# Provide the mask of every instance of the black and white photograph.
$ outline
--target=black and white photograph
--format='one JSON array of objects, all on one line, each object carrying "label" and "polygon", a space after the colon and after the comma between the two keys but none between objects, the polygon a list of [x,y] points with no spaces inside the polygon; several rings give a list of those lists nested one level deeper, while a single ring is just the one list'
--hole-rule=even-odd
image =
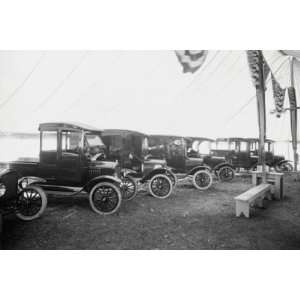
[{"label": "black and white photograph", "polygon": [[297,5],[290,0],[284,2],[242,1],[152,0],[71,1],[3,0],[0,5],[0,297],[4,299],[120,299],[125,300],[188,299],[297,299],[300,240],[300,69],[299,17]]},{"label": "black and white photograph", "polygon": [[2,245],[3,249],[212,249],[299,249],[300,182],[298,156],[297,96],[300,80],[300,50],[246,50],[242,51],[202,50],[171,50],[164,51],[0,51],[2,100],[0,106],[3,116],[1,120],[1,191]]}]

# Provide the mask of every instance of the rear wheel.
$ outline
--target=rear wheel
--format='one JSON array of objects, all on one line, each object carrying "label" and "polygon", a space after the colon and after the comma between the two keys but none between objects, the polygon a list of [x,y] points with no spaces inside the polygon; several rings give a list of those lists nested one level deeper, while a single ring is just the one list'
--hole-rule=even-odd
[{"label": "rear wheel", "polygon": [[150,181],[148,185],[150,194],[154,197],[156,198],[163,199],[167,198],[172,192],[172,190],[173,186],[171,181],[168,176],[167,176],[163,174],[158,174],[154,176],[153,176]]},{"label": "rear wheel", "polygon": [[223,166],[225,167],[220,168],[218,174],[220,176],[218,176],[221,182],[222,181],[227,182],[233,180],[234,176],[235,178],[235,173],[234,169],[228,166]]},{"label": "rear wheel", "polygon": [[194,187],[199,190],[205,190],[209,188],[212,184],[213,179],[212,178],[211,173],[206,170],[199,170],[193,175],[192,179]]},{"label": "rear wheel", "polygon": [[127,175],[122,180],[121,186],[120,187],[122,196],[122,200],[126,200],[125,201],[133,199],[136,196],[138,188],[137,185],[136,181],[131,176]]},{"label": "rear wheel", "polygon": [[292,172],[293,170],[293,166],[292,164],[288,162],[285,162],[283,163],[278,166],[276,166],[276,170],[279,172]]},{"label": "rear wheel", "polygon": [[42,215],[45,210],[47,206],[47,198],[46,194],[42,188],[34,185],[30,185],[25,188],[19,193],[16,205],[16,211],[17,209],[16,216],[20,219],[26,221],[34,220]]},{"label": "rear wheel", "polygon": [[112,183],[108,182],[100,182],[94,186],[90,192],[89,197],[89,199],[90,205],[94,212],[95,212],[102,215],[107,215],[112,214],[118,210],[121,204],[122,197],[121,194],[120,190],[117,186]]}]

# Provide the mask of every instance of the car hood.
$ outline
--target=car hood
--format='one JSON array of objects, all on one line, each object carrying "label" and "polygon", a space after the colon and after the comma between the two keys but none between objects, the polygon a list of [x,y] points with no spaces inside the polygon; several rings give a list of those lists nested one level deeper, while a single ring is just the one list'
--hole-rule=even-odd
[{"label": "car hood", "polygon": [[118,162],[110,161],[93,161],[89,163],[89,167],[92,168],[99,168],[112,169],[116,169],[118,165]]},{"label": "car hood", "polygon": [[144,164],[148,165],[146,164],[151,165],[160,165],[164,167],[166,166],[166,161],[162,159],[148,159],[150,160],[146,160],[145,159]]}]

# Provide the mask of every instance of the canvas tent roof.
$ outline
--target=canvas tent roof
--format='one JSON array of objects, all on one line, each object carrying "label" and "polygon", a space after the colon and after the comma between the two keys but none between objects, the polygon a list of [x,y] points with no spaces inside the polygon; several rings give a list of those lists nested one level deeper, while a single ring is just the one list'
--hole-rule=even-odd
[{"label": "canvas tent roof", "polygon": [[[250,78],[245,51],[210,51],[202,68],[194,74],[183,74],[173,51],[57,51],[51,52],[29,51],[0,51],[0,130],[5,131],[33,132],[38,130],[38,123],[59,121],[70,122],[82,122],[98,128],[124,128],[149,133],[163,133],[184,136],[207,136],[213,138],[225,136],[258,137],[257,113],[255,91]],[[268,113],[274,107],[270,81],[266,92],[267,118],[267,137],[277,140],[290,140],[289,113],[279,119]],[[298,83],[300,78],[295,77]]]}]

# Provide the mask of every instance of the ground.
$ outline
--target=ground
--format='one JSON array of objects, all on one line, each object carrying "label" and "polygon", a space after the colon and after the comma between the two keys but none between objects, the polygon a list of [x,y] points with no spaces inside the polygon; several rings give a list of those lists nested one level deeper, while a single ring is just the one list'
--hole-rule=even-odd
[{"label": "ground", "polygon": [[66,199],[51,197],[47,208],[43,216],[39,219],[29,222],[22,222],[12,216],[5,219],[3,231],[3,249],[10,249],[300,249],[300,183],[295,181],[291,176],[286,176],[285,181],[285,199],[281,201],[275,201],[267,202],[267,209],[256,208],[251,219],[235,218],[235,204],[233,198],[250,187],[250,177],[239,177],[228,183],[215,182],[208,191],[198,191],[188,184],[179,184],[174,194],[167,199],[163,200],[156,199],[145,193],[141,193],[133,200],[123,203],[119,212],[113,215],[103,217],[96,214],[90,209],[87,198],[81,197]]}]

